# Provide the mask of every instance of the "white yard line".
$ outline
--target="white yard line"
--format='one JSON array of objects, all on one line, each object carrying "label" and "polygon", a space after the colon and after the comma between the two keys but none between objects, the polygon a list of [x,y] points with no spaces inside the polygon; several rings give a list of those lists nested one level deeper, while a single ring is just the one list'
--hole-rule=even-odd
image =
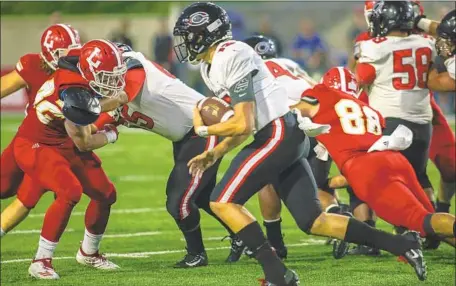
[{"label": "white yard line", "polygon": [[157,232],[139,232],[135,233],[117,234],[107,234],[102,237],[104,238],[127,238],[131,237],[148,236],[159,235],[163,233],[161,232],[155,231]]},{"label": "white yard line", "polygon": [[[106,256],[109,257],[138,258],[147,258],[151,256],[178,253],[184,253],[185,251],[183,248],[178,250],[168,250],[160,251],[144,252],[122,253],[107,253]],[[287,247],[296,247],[318,245],[322,245],[326,241],[322,240],[309,239],[302,243],[292,244],[288,244]],[[29,262],[32,260],[29,258],[24,258],[20,259],[7,260],[1,261],[1,264],[12,263]],[[206,248],[206,251],[228,249],[231,247],[216,247],[214,248]],[[54,257],[53,260],[63,260],[76,259],[72,256],[70,257]]]},{"label": "white yard line", "polygon": [[[32,234],[41,233],[41,229],[35,229],[31,230],[17,230],[9,232],[8,235],[21,234]],[[74,232],[74,229],[66,229],[65,232]]]},{"label": "white yard line", "polygon": [[[133,214],[142,213],[157,212],[166,211],[166,207],[160,207],[158,208],[144,208],[124,209],[113,209],[111,210],[111,214]],[[38,213],[36,214],[29,214],[28,217],[33,218],[37,218],[44,217],[45,213]],[[72,216],[84,216],[86,212],[72,212]]]}]

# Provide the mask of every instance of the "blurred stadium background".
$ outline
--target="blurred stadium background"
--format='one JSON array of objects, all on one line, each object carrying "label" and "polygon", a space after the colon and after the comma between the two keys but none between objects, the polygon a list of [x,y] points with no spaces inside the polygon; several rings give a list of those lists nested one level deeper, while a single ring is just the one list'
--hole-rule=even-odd
[{"label": "blurred stadium background", "polygon": [[[1,2],[1,64],[2,74],[13,68],[18,59],[24,54],[39,51],[39,42],[42,31],[50,24],[61,22],[70,24],[79,30],[83,41],[96,38],[106,38],[132,45],[134,49],[143,53],[151,59],[163,65],[191,86],[204,93],[206,88],[200,79],[198,69],[191,66],[178,64],[173,53],[171,31],[179,11],[190,2],[107,2],[103,1],[85,2],[80,1],[44,2]],[[352,48],[352,41],[360,31],[364,31],[366,27],[363,11],[364,1],[342,2],[317,1],[313,2],[217,2],[227,9],[233,23],[234,39],[241,40],[253,33],[260,33],[273,37],[277,41],[282,56],[291,58],[301,64],[317,81],[325,70],[332,66],[345,65]],[[454,9],[454,3],[438,1],[423,2],[426,16],[432,19],[441,19],[450,9]],[[22,91],[15,96],[2,101],[2,110],[22,110],[25,103]],[[454,97],[447,94],[438,94],[437,100],[447,115],[453,117],[455,109]]]}]

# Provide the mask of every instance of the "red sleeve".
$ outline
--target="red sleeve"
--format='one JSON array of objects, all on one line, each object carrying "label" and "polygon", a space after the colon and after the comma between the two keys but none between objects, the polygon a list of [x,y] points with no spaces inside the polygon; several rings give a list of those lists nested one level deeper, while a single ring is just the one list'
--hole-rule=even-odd
[{"label": "red sleeve", "polygon": [[114,118],[107,113],[102,113],[94,124],[97,128],[99,130],[100,130],[105,126],[103,125],[109,124],[113,124],[117,126],[118,125]]},{"label": "red sleeve", "polygon": [[356,37],[355,42],[356,43],[363,41],[370,40],[371,38],[368,32],[366,31],[361,33]]},{"label": "red sleeve", "polygon": [[136,96],[138,95],[141,90],[142,87],[145,80],[145,72],[143,68],[134,69],[127,71],[126,77],[125,82],[126,80],[126,85],[124,89],[129,99],[129,102],[133,101]]},{"label": "red sleeve", "polygon": [[356,67],[356,78],[359,84],[362,85],[369,85],[374,82],[374,81],[376,77],[376,71],[374,67],[370,64],[366,63],[358,63]]},{"label": "red sleeve", "polygon": [[16,71],[28,85],[33,82],[34,78],[35,80],[37,70],[40,69],[40,60],[39,55],[35,54],[29,54],[22,56],[17,63],[15,69]]}]

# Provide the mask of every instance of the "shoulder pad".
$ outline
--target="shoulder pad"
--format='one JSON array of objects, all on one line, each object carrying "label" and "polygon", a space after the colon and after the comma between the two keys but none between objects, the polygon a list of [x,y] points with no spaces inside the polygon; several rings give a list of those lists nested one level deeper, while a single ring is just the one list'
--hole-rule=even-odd
[{"label": "shoulder pad", "polygon": [[77,65],[79,61],[79,57],[77,56],[67,56],[59,58],[58,62],[58,66],[59,68],[69,70],[78,73],[80,73],[78,68]]},{"label": "shoulder pad", "polygon": [[127,70],[130,70],[139,68],[143,68],[143,66],[140,61],[136,59],[131,57],[126,57],[128,58],[124,58],[124,61],[127,67]]}]

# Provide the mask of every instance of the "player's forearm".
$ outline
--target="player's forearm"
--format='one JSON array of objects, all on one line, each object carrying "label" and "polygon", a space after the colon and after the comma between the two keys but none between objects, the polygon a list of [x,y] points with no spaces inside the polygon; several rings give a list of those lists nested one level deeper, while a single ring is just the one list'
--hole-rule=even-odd
[{"label": "player's forearm", "polygon": [[343,175],[337,175],[337,176],[329,178],[328,180],[328,184],[329,188],[334,189],[345,188],[349,186],[349,185],[346,179]]},{"label": "player's forearm", "polygon": [[24,85],[13,80],[10,76],[6,75],[1,77],[0,88],[1,86],[1,96],[0,98],[3,98],[11,94],[25,86],[26,85]]},{"label": "player's forearm", "polygon": [[429,77],[427,83],[428,88],[433,91],[448,92],[455,91],[456,89],[456,82],[449,76],[448,72],[441,73],[437,73],[437,71],[433,70],[429,75]]},{"label": "player's forearm", "polygon": [[234,109],[235,113],[233,117],[224,122],[209,126],[208,129],[208,135],[215,135],[225,137],[229,137],[243,135],[248,135],[252,134],[255,126],[254,111],[255,106],[253,102],[249,103],[240,103],[236,105]]},{"label": "player's forearm", "polygon": [[74,142],[78,149],[82,152],[86,152],[101,148],[108,144],[109,143],[108,138],[105,133],[96,133],[86,137],[87,138],[79,138],[75,140],[73,139]]},{"label": "player's forearm", "polygon": [[118,96],[111,98],[104,98],[100,100],[101,110],[101,112],[107,112],[112,111],[116,109],[122,105],[128,103],[128,97],[125,92],[120,92]]},{"label": "player's forearm", "polygon": [[425,18],[421,18],[417,25],[418,29],[419,28],[430,35],[434,37],[437,37],[437,28],[440,23],[440,22],[435,21]]}]

